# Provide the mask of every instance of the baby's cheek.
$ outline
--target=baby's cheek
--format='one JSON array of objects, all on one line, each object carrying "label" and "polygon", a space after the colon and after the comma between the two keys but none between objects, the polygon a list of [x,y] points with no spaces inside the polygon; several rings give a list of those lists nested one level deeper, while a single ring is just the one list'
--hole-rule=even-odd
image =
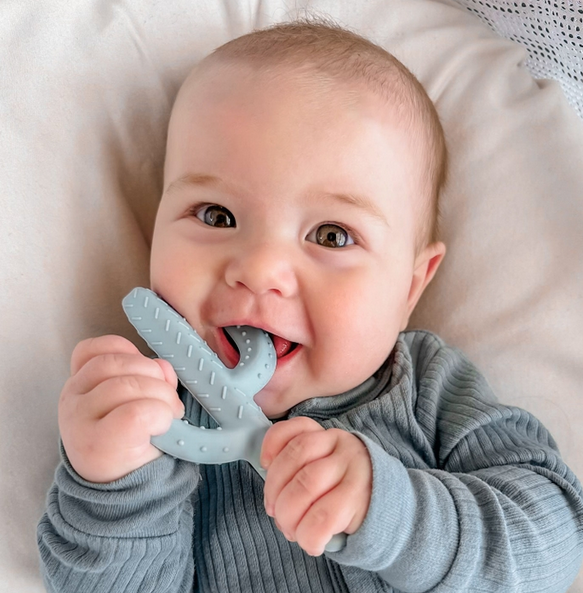
[{"label": "baby's cheek", "polygon": [[354,291],[330,300],[328,308],[322,311],[320,322],[322,350],[320,354],[320,366],[327,369],[326,376],[334,377],[336,393],[355,387],[372,375],[384,362],[393,348],[399,333],[403,306],[402,302],[391,302],[390,295],[380,295],[373,290],[367,295]]},{"label": "baby's cheek", "polygon": [[159,294],[165,289],[172,288],[177,282],[179,274],[175,255],[168,245],[165,245],[163,239],[159,239],[154,242],[150,259],[150,281],[152,290]]},{"label": "baby's cheek", "polygon": [[353,388],[360,384],[372,375],[382,363],[390,351],[386,345],[379,347],[374,336],[370,336],[370,328],[360,324],[350,321],[346,323],[338,323],[331,327],[329,331],[323,333],[323,339],[319,341],[319,346],[314,353],[312,361],[312,372],[317,377],[321,387],[321,393],[328,395],[338,394]]}]

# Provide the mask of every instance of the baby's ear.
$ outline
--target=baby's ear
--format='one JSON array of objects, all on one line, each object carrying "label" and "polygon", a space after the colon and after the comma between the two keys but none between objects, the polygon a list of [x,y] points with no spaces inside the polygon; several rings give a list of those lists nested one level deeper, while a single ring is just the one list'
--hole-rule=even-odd
[{"label": "baby's ear", "polygon": [[401,331],[406,328],[410,317],[423,292],[434,276],[446,252],[446,248],[443,242],[436,242],[428,245],[416,256],[410,290],[407,301],[407,310],[405,318],[402,320]]}]

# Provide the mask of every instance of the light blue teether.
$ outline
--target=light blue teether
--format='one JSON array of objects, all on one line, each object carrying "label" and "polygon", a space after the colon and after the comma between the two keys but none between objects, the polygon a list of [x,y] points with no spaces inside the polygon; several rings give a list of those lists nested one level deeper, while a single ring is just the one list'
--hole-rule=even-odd
[{"label": "light blue teether", "polygon": [[[234,369],[228,369],[185,319],[149,289],[135,288],[123,300],[123,308],[129,320],[151,349],[160,357],[169,361],[183,385],[220,426],[215,429],[193,426],[186,420],[174,420],[169,431],[163,435],[152,438],[152,443],[161,450],[177,458],[204,464],[218,464],[239,460],[247,460],[264,480],[266,473],[259,463],[262,441],[271,424],[252,397],[267,384],[275,371],[277,357],[270,337],[263,330],[245,326],[230,327],[226,329],[241,353],[240,361]],[[327,545],[326,552],[338,551],[345,546],[346,534],[336,534]]]},{"label": "light blue teether", "polygon": [[236,368],[228,369],[188,323],[152,291],[144,288],[136,288],[122,300],[124,311],[140,335],[158,356],[169,361],[184,386],[221,427],[216,429],[206,429],[189,424],[187,420],[174,420],[170,430],[163,435],[152,438],[152,443],[163,451],[175,457],[198,463],[217,464],[243,459],[248,461],[263,478],[266,474],[259,462],[262,440],[271,424],[252,397],[267,384],[276,368],[276,354],[270,338],[264,331],[249,327],[231,327],[227,329],[242,355]]}]

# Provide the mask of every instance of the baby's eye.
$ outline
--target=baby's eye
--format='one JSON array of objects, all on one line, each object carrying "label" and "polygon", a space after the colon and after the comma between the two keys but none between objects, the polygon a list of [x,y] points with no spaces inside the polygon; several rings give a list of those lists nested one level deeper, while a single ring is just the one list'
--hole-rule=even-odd
[{"label": "baby's eye", "polygon": [[353,239],[347,230],[337,225],[328,223],[318,227],[308,235],[307,239],[327,248],[339,248],[354,244],[354,240]]},{"label": "baby's eye", "polygon": [[227,209],[219,205],[214,204],[210,204],[197,208],[194,212],[196,217],[209,226],[222,228],[229,227],[236,227],[236,222],[232,213]]}]

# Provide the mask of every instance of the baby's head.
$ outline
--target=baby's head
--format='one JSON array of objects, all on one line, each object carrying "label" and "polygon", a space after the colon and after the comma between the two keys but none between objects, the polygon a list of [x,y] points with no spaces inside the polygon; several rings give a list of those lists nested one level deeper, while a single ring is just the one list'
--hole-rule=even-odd
[{"label": "baby's head", "polygon": [[278,353],[278,368],[268,386],[254,398],[269,417],[279,417],[304,399],[341,393],[362,383],[382,365],[446,251],[437,238],[437,198],[445,180],[446,154],[443,133],[431,101],[408,70],[381,48],[351,33],[323,24],[297,23],[252,33],[227,43],[205,59],[190,74],[178,94],[169,125],[163,194],[156,221],[151,258],[151,287],[184,316],[229,367],[239,359],[222,328],[238,324],[260,327],[271,333]]}]

